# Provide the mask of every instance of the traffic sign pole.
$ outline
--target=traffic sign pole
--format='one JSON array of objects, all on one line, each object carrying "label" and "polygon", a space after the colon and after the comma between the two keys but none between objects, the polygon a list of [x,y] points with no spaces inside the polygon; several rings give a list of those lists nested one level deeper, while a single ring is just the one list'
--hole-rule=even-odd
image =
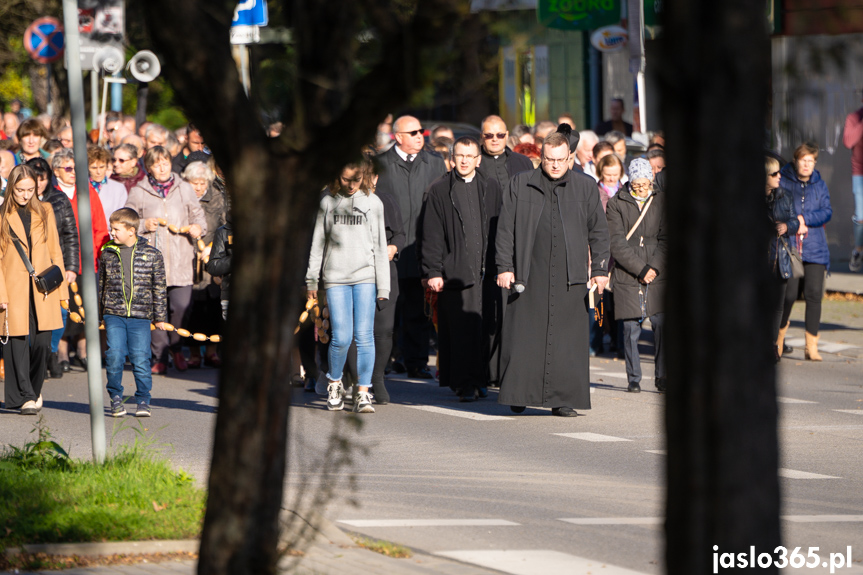
[{"label": "traffic sign pole", "polygon": [[80,278],[85,309],[93,310],[84,320],[87,345],[91,439],[94,461],[99,464],[104,463],[106,452],[105,417],[104,412],[100,341],[98,326],[99,320],[96,286],[92,224],[89,189],[89,177],[86,148],[86,120],[78,25],[78,9],[76,0],[63,0],[63,14],[67,32],[68,63],[68,78],[74,147],[78,214],[80,234],[82,268]]}]

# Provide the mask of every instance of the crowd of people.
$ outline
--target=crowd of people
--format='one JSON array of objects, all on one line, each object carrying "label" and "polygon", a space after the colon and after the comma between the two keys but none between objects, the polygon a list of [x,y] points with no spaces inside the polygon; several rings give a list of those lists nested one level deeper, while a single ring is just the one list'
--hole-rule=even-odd
[{"label": "crowd of people", "polygon": [[[41,390],[46,377],[59,378],[76,367],[87,369],[87,347],[82,322],[86,311],[99,314],[105,334],[102,339],[112,416],[125,415],[121,378],[126,357],[131,361],[136,385],[136,416],[148,416],[153,375],[221,364],[215,337],[205,343],[188,336],[192,334],[219,336],[224,315],[220,286],[230,274],[230,236],[218,238],[229,220],[225,183],[198,130],[192,124],[176,132],[148,122],[136,127],[134,118],[113,112],[105,114],[103,125],[88,134],[87,153],[91,230],[80,230],[72,129],[63,118],[32,117],[20,122],[3,142],[0,155],[11,167],[3,170],[0,239],[0,323],[4,324],[2,366],[5,376],[5,407],[30,416],[42,408]],[[76,282],[81,272],[80,232],[92,234],[100,310],[84,310]]]},{"label": "crowd of people", "polygon": [[[349,397],[356,412],[371,413],[391,400],[383,375],[403,372],[408,378],[436,379],[466,403],[487,397],[489,387],[499,388],[498,401],[520,414],[529,406],[552,408],[552,414],[569,418],[590,407],[588,357],[609,352],[625,360],[629,392],[641,392],[642,374],[638,344],[642,328],[648,324],[655,334],[655,389],[667,390],[663,338],[667,242],[664,189],[664,134],[649,134],[646,150],[630,153],[632,126],[622,120],[623,101],[614,100],[611,119],[592,130],[576,131],[571,115],[509,130],[503,118],[493,115],[481,121],[479,136],[457,136],[444,124],[427,129],[413,116],[387,117],[361,161],[347,165],[323,191],[311,241],[306,278],[307,309],[324,309],[324,317],[298,326],[294,382],[325,397],[330,410],[342,410]],[[136,415],[148,416],[153,375],[221,364],[217,343],[192,340],[187,334],[218,334],[228,312],[232,234],[225,183],[198,130],[192,125],[176,131],[111,112],[89,136],[88,161],[93,239],[112,416],[125,415],[121,378],[126,356],[132,362],[136,385]],[[76,280],[82,270],[72,129],[63,119],[39,117],[23,120],[0,149],[4,199],[0,214],[0,317],[6,378],[6,407],[27,414],[39,413],[43,380],[88,364]],[[818,148],[803,143],[788,164],[773,156],[766,157],[768,214],[776,233],[768,255],[779,296],[773,322],[776,361],[790,349],[784,343],[791,307],[801,294],[806,302],[806,358],[817,362],[820,306],[829,259],[824,226],[832,216],[828,190],[816,168]],[[438,350],[435,372],[428,365],[432,345]],[[53,283],[41,277],[56,268]],[[267,133],[277,137],[280,126],[272,125]]]}]

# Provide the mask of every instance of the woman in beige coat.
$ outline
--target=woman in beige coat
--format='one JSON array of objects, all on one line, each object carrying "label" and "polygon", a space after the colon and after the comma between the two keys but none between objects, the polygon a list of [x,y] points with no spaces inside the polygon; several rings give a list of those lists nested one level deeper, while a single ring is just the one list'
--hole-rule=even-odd
[{"label": "woman in beige coat", "polygon": [[[125,206],[134,209],[140,216],[139,234],[148,240],[149,244],[162,252],[165,262],[169,307],[169,320],[175,327],[188,329],[191,312],[191,302],[196,260],[196,242],[207,230],[205,216],[192,186],[171,171],[171,156],[164,147],[156,146],[147,151],[144,162],[148,175],[131,189]],[[167,370],[169,345],[175,369],[185,371],[187,366],[182,350],[182,339],[174,332],[169,333],[158,331],[153,333],[152,348],[156,361],[152,368],[153,374],[164,374]]]},{"label": "woman in beige coat", "polygon": [[63,327],[60,309],[62,300],[68,300],[68,286],[65,281],[47,296],[39,293],[12,238],[17,238],[37,274],[56,264],[60,269],[61,275],[65,276],[63,258],[53,211],[36,198],[37,179],[32,169],[25,165],[19,165],[10,174],[5,201],[0,209],[0,330],[2,330],[3,354],[6,369],[5,386],[6,409],[20,409],[21,415],[35,415],[42,407],[41,393],[46,373],[46,363],[50,348],[52,330]]}]

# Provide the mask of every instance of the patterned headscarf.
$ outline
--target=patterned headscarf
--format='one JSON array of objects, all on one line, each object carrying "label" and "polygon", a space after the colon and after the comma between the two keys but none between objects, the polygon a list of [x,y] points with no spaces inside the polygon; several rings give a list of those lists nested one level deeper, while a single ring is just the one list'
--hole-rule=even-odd
[{"label": "patterned headscarf", "polygon": [[629,180],[633,182],[638,179],[645,178],[652,182],[654,181],[654,175],[653,170],[648,160],[641,158],[635,158],[630,164],[628,172]]}]

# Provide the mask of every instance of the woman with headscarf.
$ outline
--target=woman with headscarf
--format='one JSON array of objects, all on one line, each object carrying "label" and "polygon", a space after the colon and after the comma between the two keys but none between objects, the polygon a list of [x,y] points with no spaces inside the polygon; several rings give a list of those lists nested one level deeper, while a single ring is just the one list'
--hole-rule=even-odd
[{"label": "woman with headscarf", "polygon": [[608,201],[607,216],[613,261],[612,281],[615,297],[615,318],[623,321],[624,352],[628,382],[628,392],[639,392],[642,378],[638,342],[644,320],[649,318],[655,341],[655,386],[662,393],[666,388],[666,374],[664,353],[662,348],[663,338],[665,283],[664,277],[667,243],[665,220],[664,193],[654,185],[654,174],[648,159],[636,158],[629,166],[629,183]]}]

